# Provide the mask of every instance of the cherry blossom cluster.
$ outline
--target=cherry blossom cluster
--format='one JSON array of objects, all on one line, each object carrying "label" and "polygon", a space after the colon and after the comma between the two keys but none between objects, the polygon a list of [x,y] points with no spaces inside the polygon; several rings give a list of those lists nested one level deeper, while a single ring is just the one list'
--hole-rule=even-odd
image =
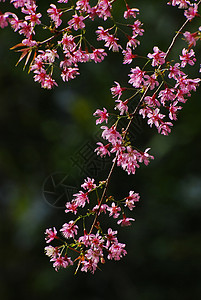
[{"label": "cherry blossom cluster", "polygon": [[[115,219],[119,218],[117,222],[118,225],[125,226],[131,225],[131,221],[135,219],[126,217],[124,210],[126,206],[130,211],[135,207],[135,203],[138,202],[140,197],[138,193],[134,193],[134,191],[130,191],[128,196],[123,199],[117,201],[111,197],[106,198],[104,203],[100,205],[99,199],[97,196],[100,190],[105,186],[106,182],[101,182],[97,186],[94,181],[95,180],[88,177],[84,182],[82,186],[82,190],[75,194],[71,202],[66,202],[66,213],[71,213],[75,215],[79,215],[75,220],[71,220],[67,223],[64,223],[60,231],[60,236],[59,236],[55,227],[46,229],[46,241],[48,244],[54,240],[58,240],[62,245],[54,248],[52,245],[45,247],[45,251],[57,272],[59,268],[65,268],[77,262],[77,271],[79,267],[85,272],[89,271],[93,273],[99,266],[97,265],[105,263],[105,258],[112,260],[119,260],[126,255],[125,244],[119,242],[117,236],[117,230],[113,230],[109,227],[104,233],[98,220],[95,222],[90,231],[87,231],[86,226],[90,219],[95,216],[99,216],[103,213]],[[95,192],[97,199],[97,203],[96,205],[90,200]],[[86,210],[85,216],[78,213],[80,209],[85,209],[87,207],[91,207]],[[77,224],[81,222],[82,228],[80,233],[80,225]],[[92,234],[92,230],[96,230],[96,232]],[[71,256],[68,256],[70,251]]]},{"label": "cherry blossom cluster", "polygon": [[[185,47],[182,51],[182,55],[179,55],[180,61],[173,64],[168,63],[168,65],[163,68],[165,61],[163,58],[166,54],[158,49],[157,47],[154,47],[154,54],[148,54],[148,57],[152,59],[152,66],[159,65],[159,69],[155,71],[151,78],[143,72],[138,70],[138,75],[140,71],[140,75],[141,85],[145,82],[145,86],[149,81],[150,89],[153,89],[153,94],[144,98],[144,102],[142,108],[138,111],[143,117],[148,119],[148,123],[150,126],[155,125],[159,133],[166,135],[170,132],[173,125],[174,124],[170,121],[177,120],[177,112],[183,108],[179,104],[185,103],[190,96],[192,91],[196,91],[196,89],[200,81],[200,78],[192,79],[188,78],[188,74],[184,73],[183,68],[188,64],[193,66],[196,60],[194,50],[185,49]],[[168,121],[164,120],[168,112]],[[140,76],[131,74],[132,79],[130,81],[136,76]],[[161,81],[160,86],[158,81],[161,76]],[[154,88],[159,86],[155,92]],[[161,108],[163,109],[164,113],[161,113]],[[132,84],[135,84],[135,81],[132,81]]]},{"label": "cherry blossom cluster", "polygon": [[106,126],[102,126],[101,129],[103,130],[102,135],[103,138],[109,142],[109,143],[105,145],[103,145],[102,141],[97,143],[98,147],[95,150],[96,153],[102,157],[106,155],[106,154],[110,156],[111,152],[116,154],[115,158],[116,160],[117,166],[121,166],[123,170],[124,170],[129,174],[127,175],[134,174],[135,174],[136,170],[136,168],[139,168],[139,163],[143,163],[142,162],[146,165],[148,165],[151,159],[155,158],[149,154],[148,155],[149,148],[147,149],[143,152],[136,149],[133,149],[129,142],[127,141],[125,142],[122,136],[117,130],[115,125],[113,125],[110,129]]},{"label": "cherry blossom cluster", "polygon": [[[174,6],[178,6],[179,9],[184,9],[184,15],[187,19],[191,20],[192,19],[196,16],[198,16],[198,7],[197,3],[191,3],[191,1],[185,0],[171,0],[167,3],[170,5]],[[197,0],[194,0],[194,2],[197,2]]]},{"label": "cherry blossom cluster", "polygon": [[[143,163],[146,167],[154,159],[153,155],[149,154],[150,148],[143,150],[138,149],[131,139],[131,125],[136,115],[147,120],[148,125],[157,129],[158,133],[166,136],[170,133],[179,112],[193,92],[195,92],[201,80],[200,78],[190,78],[186,71],[188,65],[196,67],[195,45],[201,38],[201,26],[196,32],[185,31],[185,27],[196,17],[199,17],[198,10],[201,1],[172,0],[167,3],[184,10],[185,22],[176,33],[167,50],[163,51],[156,46],[142,58],[143,64],[135,65],[135,58],[139,57],[136,50],[144,33],[143,25],[138,19],[139,9],[129,7],[126,1],[122,1],[124,9],[122,15],[126,24],[116,22],[113,16],[113,7],[117,1],[113,0],[97,0],[93,7],[90,0],[69,1],[65,0],[57,1],[57,5],[51,3],[47,11],[50,21],[49,25],[42,24],[42,13],[37,11],[36,1],[30,0],[10,0],[11,4],[19,11],[23,18],[18,18],[15,13],[8,12],[0,14],[0,26],[4,28],[10,24],[14,30],[23,36],[23,41],[12,48],[22,53],[19,62],[25,58],[25,67],[31,59],[29,69],[34,75],[34,80],[40,83],[41,87],[49,89],[58,85],[53,76],[55,65],[60,68],[62,81],[69,81],[79,75],[79,64],[89,62],[101,63],[107,55],[107,51],[121,52],[123,56],[122,62],[131,66],[128,76],[128,87],[122,86],[117,80],[111,88],[111,94],[115,102],[114,112],[108,112],[106,108],[98,109],[94,112],[96,123],[102,130],[101,138],[94,151],[101,157],[110,156],[112,165],[106,180],[96,183],[94,178],[86,178],[79,192],[73,195],[73,199],[66,203],[65,212],[69,220],[64,223],[59,231],[54,227],[45,230],[46,242],[45,253],[50,259],[56,271],[76,264],[76,272],[80,269],[81,271],[94,273],[107,260],[119,260],[127,254],[125,244],[118,242],[116,226],[130,226],[135,219],[129,216],[140,198],[139,194],[131,190],[127,196],[122,199],[118,199],[108,194],[108,186],[115,166],[120,167],[129,175],[134,175],[136,171]],[[104,22],[104,27],[98,24],[95,34],[97,43],[102,43],[102,48],[95,47],[87,38],[87,33],[90,23],[101,18]],[[177,58],[169,60],[169,56],[176,40],[180,35],[186,41],[186,45]],[[37,28],[43,28],[49,34],[45,40],[39,42],[34,39]],[[114,229],[104,221],[107,217],[115,220]],[[125,125],[122,129],[122,119]]]},{"label": "cherry blossom cluster", "polygon": [[[53,76],[55,67],[59,68],[61,73],[61,77],[64,82],[69,81],[79,75],[79,64],[89,62],[101,63],[107,55],[106,50],[116,51],[122,51],[124,58],[124,63],[131,63],[134,56],[133,51],[141,42],[136,38],[142,35],[144,31],[141,27],[142,23],[138,20],[135,20],[139,13],[138,9],[129,7],[127,3],[122,1],[125,7],[124,16],[125,24],[116,24],[112,15],[112,10],[115,0],[96,0],[93,7],[90,0],[69,1],[57,1],[57,4],[51,4],[45,13],[49,16],[50,24],[44,25],[42,21],[42,13],[38,12],[38,7],[35,0],[11,0],[10,2],[19,13],[10,12],[0,13],[0,27],[3,28],[10,24],[14,31],[19,33],[22,37],[22,41],[18,44],[11,48],[21,53],[18,63],[25,58],[25,68],[29,63],[29,71],[33,72],[34,80],[40,83],[43,88],[50,89],[58,85]],[[90,27],[90,22],[103,18],[105,25],[110,27],[105,29],[99,25],[96,31],[96,40],[100,42],[105,47],[101,48],[97,47],[98,43],[94,46],[87,38],[86,34]],[[36,40],[36,35],[40,30],[47,31],[47,39],[40,41]],[[125,36],[127,41],[124,47],[120,44],[119,32]],[[126,33],[123,28],[127,29]],[[127,20],[130,21],[129,25]]]},{"label": "cherry blossom cluster", "polygon": [[[100,215],[104,214],[117,220],[117,224],[123,226],[131,225],[132,218],[126,217],[125,208],[133,210],[140,197],[138,193],[129,192],[129,196],[119,201],[112,196],[107,196],[107,188],[114,166],[120,166],[129,174],[134,174],[141,163],[148,165],[153,156],[148,153],[149,147],[145,151],[141,151],[131,144],[129,137],[129,131],[131,122],[136,114],[142,115],[143,118],[147,118],[147,122],[150,126],[154,125],[161,134],[168,135],[173,125],[173,121],[177,121],[177,114],[182,108],[182,106],[196,89],[200,83],[200,78],[191,79],[184,71],[186,65],[194,66],[196,61],[194,49],[192,49],[200,38],[200,29],[196,33],[191,33],[187,31],[182,33],[188,45],[188,48],[183,48],[177,61],[168,62],[167,58],[171,49],[172,43],[166,52],[161,51],[156,45],[153,49],[153,53],[147,53],[147,63],[142,67],[136,66],[130,70],[128,83],[133,87],[122,87],[117,81],[111,89],[112,96],[116,99],[115,111],[117,111],[116,120],[112,126],[106,126],[109,122],[109,117],[115,115],[109,113],[106,108],[96,110],[93,116],[97,117],[96,121],[96,125],[101,125],[103,139],[107,143],[98,142],[95,152],[102,157],[107,156],[113,156],[113,164],[107,179],[96,185],[93,179],[87,178],[82,186],[83,190],[76,194],[71,202],[67,202],[65,212],[78,215],[77,219],[64,224],[60,230],[66,239],[73,239],[72,245],[65,242],[60,248],[56,248],[49,246],[45,248],[47,254],[51,259],[56,270],[62,267],[66,267],[78,261],[77,270],[80,266],[81,271],[90,271],[94,273],[100,263],[105,263],[105,258],[118,260],[126,254],[125,244],[119,243],[117,237],[117,232],[109,227],[105,233],[100,222]],[[126,46],[126,51],[123,63],[131,64],[133,57],[129,56],[133,44],[129,41]],[[46,232],[48,242],[54,239],[59,239],[55,228],[49,228]],[[99,38],[105,41],[105,46],[109,47],[107,38],[108,32],[99,26],[98,30]],[[85,214],[80,215],[77,211],[91,205],[92,193],[95,193],[96,202],[95,206],[87,210]],[[87,232],[85,218],[93,216],[94,220],[89,230]],[[77,223],[83,220],[83,228],[79,237],[75,238],[79,229]],[[127,120],[127,126],[125,129],[119,126],[119,121],[123,118]],[[66,255],[70,249],[74,249],[74,260]],[[125,95],[132,90],[132,95],[128,97]],[[104,189],[100,197],[99,190]],[[140,28],[139,35],[144,32]],[[133,102],[136,103],[134,111],[133,108]],[[115,45],[117,51],[119,46]],[[65,255],[62,255],[63,251],[65,251]]]}]

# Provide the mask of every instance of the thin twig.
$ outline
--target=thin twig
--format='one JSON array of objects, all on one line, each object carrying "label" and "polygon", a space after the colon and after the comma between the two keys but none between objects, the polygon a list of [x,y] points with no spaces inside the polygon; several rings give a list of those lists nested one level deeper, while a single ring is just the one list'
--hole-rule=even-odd
[{"label": "thin twig", "polygon": [[[99,203],[98,209],[95,216],[94,220],[90,229],[89,234],[91,234],[95,226],[99,215],[100,209],[107,191],[110,179],[114,169],[115,165],[116,165],[117,155],[116,156],[113,161],[113,163],[107,178],[106,181],[105,187],[103,191],[102,196]],[[148,92],[150,85],[150,83],[146,88],[135,109],[131,115],[131,117],[125,130],[123,134],[123,140],[124,140],[127,134],[132,121],[139,108]],[[180,28],[177,32],[173,38],[171,43],[166,52],[164,58],[166,59],[170,53],[179,35],[187,24],[192,20],[188,19],[187,19]],[[198,6],[201,4],[201,0],[197,3],[197,7]]]},{"label": "thin twig", "polygon": [[[175,43],[177,38],[178,38],[179,35],[187,24],[191,21],[191,19],[187,19],[177,32],[175,36],[174,36],[170,45],[167,51],[166,52],[166,53],[164,58],[166,59]],[[201,3],[201,0],[197,3],[198,8]]]},{"label": "thin twig", "polygon": [[101,197],[97,212],[96,213],[93,223],[89,232],[90,235],[96,223],[99,213],[100,209],[104,199],[105,195],[107,191],[109,182],[115,166],[117,157],[117,155],[114,160],[108,176],[106,180],[106,184],[102,194],[102,197]]}]

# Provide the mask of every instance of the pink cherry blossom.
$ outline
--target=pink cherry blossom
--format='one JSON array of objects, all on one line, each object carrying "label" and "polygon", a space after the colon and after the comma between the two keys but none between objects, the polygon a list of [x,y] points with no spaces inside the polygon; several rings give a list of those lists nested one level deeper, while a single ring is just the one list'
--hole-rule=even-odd
[{"label": "pink cherry blossom", "polygon": [[164,64],[165,62],[165,53],[160,50],[159,49],[156,45],[153,49],[154,51],[154,53],[153,54],[149,53],[147,56],[148,58],[153,59],[152,62],[152,66],[155,67],[153,66],[158,66]]},{"label": "pink cherry blossom", "polygon": [[25,21],[26,20],[30,21],[31,25],[31,26],[35,26],[37,23],[37,25],[41,24],[40,18],[42,17],[42,14],[40,13],[31,12],[28,16],[25,17]]},{"label": "pink cherry blossom", "polygon": [[191,33],[188,31],[186,31],[183,35],[186,40],[190,46],[191,45],[196,46],[196,43],[198,39],[197,37],[197,33]]},{"label": "pink cherry blossom", "polygon": [[[179,5],[178,8],[182,9],[186,8],[190,5],[191,5],[190,1],[188,0],[177,0],[177,5]],[[194,0],[196,1],[198,0]]]},{"label": "pink cherry blossom", "polygon": [[169,72],[168,77],[170,78],[174,78],[176,80],[182,76],[183,76],[186,74],[180,70],[180,65],[179,63],[175,63],[172,67],[172,64],[169,68]]},{"label": "pink cherry blossom", "polygon": [[174,95],[175,90],[172,88],[165,88],[165,89],[160,91],[159,96],[161,102],[164,107],[166,103],[168,101],[173,101],[175,98],[175,93]]},{"label": "pink cherry blossom", "polygon": [[36,70],[40,71],[44,66],[43,59],[44,58],[40,55],[36,56],[36,57],[30,68],[31,71]]},{"label": "pink cherry blossom", "polygon": [[109,250],[108,259],[120,260],[121,258],[127,254],[126,250],[124,249],[126,245],[121,243],[116,243],[112,244],[108,250]]},{"label": "pink cherry blossom", "polygon": [[158,108],[154,109],[155,110],[149,112],[147,116],[148,120],[148,122],[147,122],[150,126],[151,128],[153,124],[158,128],[162,121],[162,119],[166,116],[162,114],[161,115],[159,108]]},{"label": "pink cherry blossom", "polygon": [[187,87],[188,85],[188,81],[187,77],[189,76],[186,75],[184,76],[182,76],[178,78],[176,83],[175,86],[176,90],[178,87],[182,92],[183,95],[186,94],[188,95],[189,94],[190,96],[189,91]]},{"label": "pink cherry blossom", "polygon": [[117,223],[117,224],[122,226],[122,227],[126,226],[130,226],[131,224],[130,220],[131,221],[135,221],[135,219],[131,218],[126,218],[124,215],[123,219],[120,219]]},{"label": "pink cherry blossom", "polygon": [[114,101],[119,103],[115,106],[114,110],[115,109],[118,109],[120,111],[120,115],[124,115],[123,114],[128,112],[128,105],[127,107],[128,102],[127,100],[123,101],[119,99],[118,99]]},{"label": "pink cherry blossom", "polygon": [[90,54],[90,58],[92,61],[93,59],[95,63],[99,63],[103,61],[105,56],[107,56],[107,53],[103,50],[105,49],[95,49],[94,48],[93,53]]},{"label": "pink cherry blossom", "polygon": [[150,159],[154,159],[154,156],[151,155],[147,152],[152,148],[148,148],[143,152],[139,152],[139,155],[138,160],[141,164],[143,162],[146,166],[150,163]]},{"label": "pink cherry blossom", "polygon": [[[37,83],[38,80],[39,84],[40,82],[42,86],[44,85],[46,76],[47,76],[46,70],[42,68],[38,69],[37,68],[34,72],[35,76],[34,74],[34,79]],[[32,67],[33,69],[33,66]]]},{"label": "pink cherry blossom", "polygon": [[105,22],[109,16],[110,18],[111,16],[111,12],[112,6],[109,0],[99,0],[98,5],[97,3],[96,14],[100,17],[98,18],[103,18]]},{"label": "pink cherry blossom", "polygon": [[123,143],[119,142],[114,145],[113,146],[111,150],[110,151],[111,153],[115,153],[115,152],[119,155],[117,156],[122,155],[122,153],[127,149],[121,144]]},{"label": "pink cherry blossom", "polygon": [[52,258],[56,258],[58,254],[58,250],[57,247],[54,247],[50,245],[44,248],[45,252],[46,255]]},{"label": "pink cherry blossom", "polygon": [[57,272],[60,268],[66,268],[70,265],[73,265],[73,263],[70,257],[64,256],[63,258],[60,254],[58,257],[54,257],[49,261],[54,262],[53,265],[53,266]]},{"label": "pink cherry blossom", "polygon": [[176,4],[177,0],[169,0],[169,2],[167,4],[169,5],[176,6]]},{"label": "pink cherry blossom", "polygon": [[144,102],[150,107],[156,107],[156,106],[160,107],[161,104],[160,103],[158,99],[157,101],[156,94],[155,95],[154,93],[152,97],[148,96],[145,97]]},{"label": "pink cherry blossom", "polygon": [[194,79],[188,79],[186,80],[187,86],[188,91],[192,91],[193,90],[195,92],[201,81],[201,80],[200,78],[196,78]]},{"label": "pink cherry blossom", "polygon": [[140,109],[139,111],[139,115],[142,115],[143,118],[146,118],[149,113],[152,113],[152,109],[147,106],[145,107]]},{"label": "pink cherry blossom", "polygon": [[186,0],[170,0],[167,4],[174,6],[178,5],[179,7],[178,8],[182,9],[183,8],[187,8],[188,6],[189,4],[190,6],[190,1]]},{"label": "pink cherry blossom", "polygon": [[136,18],[136,15],[139,14],[139,9],[135,8],[131,8],[127,5],[126,4],[127,9],[124,13],[124,18],[127,19],[131,17]]},{"label": "pink cherry blossom", "polygon": [[127,75],[130,77],[129,83],[133,85],[133,87],[138,88],[142,86],[143,81],[143,77],[145,73],[145,71],[143,71],[138,67],[134,68],[131,69],[131,74]]},{"label": "pink cherry blossom", "polygon": [[80,0],[76,2],[76,10],[82,10],[87,12],[90,8],[89,0]]},{"label": "pink cherry blossom", "polygon": [[78,226],[73,222],[75,221],[71,221],[68,223],[63,224],[62,228],[60,230],[65,238],[67,239],[72,238],[74,238],[75,235],[77,235]]},{"label": "pink cherry blossom", "polygon": [[43,59],[44,61],[52,64],[53,63],[54,63],[56,58],[59,58],[59,56],[56,49],[50,50],[51,49],[47,49],[43,54]]},{"label": "pink cherry blossom", "polygon": [[94,236],[93,234],[87,234],[86,230],[85,232],[84,230],[84,235],[79,237],[78,241],[82,243],[85,247],[89,247],[91,245],[91,241]]},{"label": "pink cherry blossom", "polygon": [[97,16],[97,6],[93,6],[95,7],[89,7],[88,11],[89,17],[93,22],[94,20]]},{"label": "pink cherry blossom", "polygon": [[127,47],[125,51],[124,49],[122,52],[124,56],[124,59],[123,64],[128,64],[132,63],[133,59],[134,58],[138,56],[136,54],[135,56],[132,52],[131,48]]},{"label": "pink cherry blossom", "polygon": [[189,52],[188,49],[183,48],[182,53],[182,55],[180,55],[181,65],[182,69],[183,68],[185,67],[187,63],[192,66],[193,65],[195,64],[196,60],[197,59],[193,56],[195,56],[195,52],[191,48]]},{"label": "pink cherry blossom", "polygon": [[91,272],[93,275],[97,267],[97,265],[99,261],[100,260],[96,261],[98,260],[94,260],[90,259],[92,260],[82,260],[81,262],[82,266],[81,270],[82,272],[86,272],[91,271]]},{"label": "pink cherry blossom", "polygon": [[109,34],[105,37],[105,47],[107,47],[114,52],[118,52],[120,48],[121,49],[122,48],[121,45],[117,44],[117,42],[119,39],[113,35]]},{"label": "pink cherry blossom", "polygon": [[134,49],[137,48],[138,45],[140,45],[140,41],[136,39],[136,35],[131,36],[133,37],[128,36],[128,40],[129,40],[126,45],[126,48],[129,48],[130,47]]},{"label": "pink cherry blossom", "polygon": [[171,131],[171,126],[172,126],[174,125],[170,122],[163,122],[159,125],[158,129],[158,133],[162,133],[160,134],[167,136]]},{"label": "pink cherry blossom", "polygon": [[98,30],[96,30],[96,34],[98,35],[97,39],[98,41],[102,40],[106,41],[108,37],[109,34],[107,29],[105,30],[101,25],[100,27],[99,25]]},{"label": "pink cherry blossom", "polygon": [[133,25],[130,25],[131,29],[132,27],[133,32],[133,36],[137,37],[135,36],[139,35],[142,36],[144,32],[144,29],[141,28],[143,24],[138,20],[136,20]]},{"label": "pink cherry blossom", "polygon": [[57,28],[61,25],[62,21],[61,19],[62,13],[59,9],[57,9],[56,5],[52,4],[50,4],[50,8],[47,11],[47,12],[49,15],[51,19],[55,24],[56,29]]},{"label": "pink cherry blossom", "polygon": [[54,226],[52,230],[52,228],[46,229],[45,234],[47,235],[45,239],[47,244],[48,243],[49,243],[56,238],[57,238],[57,231],[55,227]]},{"label": "pink cherry blossom", "polygon": [[27,3],[31,2],[31,0],[30,1],[28,0],[10,0],[10,3],[13,3],[14,7],[17,8],[22,7]]},{"label": "pink cherry blossom", "polygon": [[121,214],[119,213],[121,210],[122,209],[113,202],[112,203],[111,207],[108,206],[107,210],[110,212],[109,215],[109,216],[113,216],[113,218],[119,218],[117,217]]},{"label": "pink cherry blossom", "polygon": [[113,126],[110,128],[109,128],[106,126],[102,126],[101,129],[103,130],[102,135],[103,139],[106,139],[107,140],[114,145],[115,145],[120,142],[121,142],[122,138],[121,134],[116,130],[115,126]]},{"label": "pink cherry blossom", "polygon": [[114,83],[117,85],[115,86],[110,89],[113,96],[113,97],[117,97],[118,95],[118,99],[121,97],[122,93],[122,92],[126,90],[126,88],[122,88],[119,83],[115,81]]},{"label": "pink cherry blossom", "polygon": [[190,79],[187,78],[187,76],[182,76],[184,77],[179,78],[175,86],[177,89],[178,87],[182,90],[182,94],[187,94],[187,96],[190,96],[190,92],[191,90],[196,91],[196,89],[198,86],[201,80],[200,78]]},{"label": "pink cherry blossom", "polygon": [[31,14],[35,12],[36,12],[37,5],[36,7],[35,1],[33,1],[27,0],[29,1],[25,1],[24,6],[23,8],[22,6],[21,12],[25,14]]},{"label": "pink cherry blossom", "polygon": [[73,200],[76,204],[78,206],[83,208],[85,205],[87,201],[89,204],[88,192],[84,193],[83,191],[78,191],[80,192],[73,195],[75,198]]},{"label": "pink cherry blossom", "polygon": [[135,150],[133,150],[131,146],[129,146],[125,149],[128,150],[122,153],[119,153],[117,157],[117,166],[121,166],[128,174],[128,175],[133,174],[135,174],[136,170],[136,168],[139,168],[138,160],[139,156],[139,153]]},{"label": "pink cherry blossom", "polygon": [[74,15],[73,15],[71,20],[69,22],[68,20],[68,25],[69,23],[70,27],[74,27],[72,28],[76,31],[79,29],[83,29],[85,27],[85,23],[83,22],[85,18],[83,16],[79,16],[76,14]]},{"label": "pink cherry blossom", "polygon": [[81,261],[82,265],[81,271],[86,272],[90,271],[93,275],[97,268],[98,262],[99,264],[100,257],[102,257],[102,251],[90,249],[88,249],[85,254],[85,260],[83,260]]},{"label": "pink cherry blossom", "polygon": [[103,110],[97,109],[93,115],[96,116],[97,116],[100,118],[96,120],[96,125],[105,122],[106,122],[107,124],[109,115],[106,109],[104,107]]},{"label": "pink cherry blossom", "polygon": [[125,202],[125,207],[127,207],[131,210],[133,210],[133,209],[135,206],[135,202],[138,202],[140,198],[139,194],[138,193],[134,193],[134,191],[130,191],[129,194],[129,196],[124,199],[126,199]]},{"label": "pink cherry blossom", "polygon": [[188,100],[184,98],[184,96],[186,93],[186,92],[180,89],[177,89],[177,93],[175,99],[176,99],[180,102],[184,103]]},{"label": "pink cherry blossom", "polygon": [[188,8],[189,9],[185,11],[184,14],[185,15],[187,19],[191,20],[196,16],[198,15],[198,8],[197,4],[194,4]]},{"label": "pink cherry blossom", "polygon": [[78,206],[76,202],[74,201],[70,202],[67,202],[66,204],[66,208],[65,213],[71,212],[75,214],[76,216],[77,212]]},{"label": "pink cherry blossom", "polygon": [[63,80],[64,81],[68,81],[75,78],[75,77],[81,73],[77,72],[80,70],[77,68],[72,68],[68,67],[70,68],[64,68],[64,70],[62,70],[61,76]]},{"label": "pink cherry blossom", "polygon": [[8,26],[8,13],[2,14],[0,11],[0,27],[3,28]]},{"label": "pink cherry blossom", "polygon": [[38,45],[38,43],[34,40],[32,40],[31,35],[29,38],[25,39],[22,40],[22,44],[23,44],[28,47],[34,47]]},{"label": "pink cherry blossom", "polygon": [[108,228],[108,232],[106,236],[107,240],[106,244],[106,248],[107,248],[112,244],[114,243],[115,244],[119,243],[118,242],[116,235],[117,235],[117,231],[114,231],[110,228]]},{"label": "pink cherry blossom", "polygon": [[147,81],[144,81],[144,83],[146,86],[150,85],[150,90],[152,90],[159,85],[159,82],[157,80],[157,76],[155,73],[150,76],[148,75],[144,75],[144,79],[147,79]]},{"label": "pink cherry blossom", "polygon": [[19,34],[23,34],[26,38],[29,38],[32,34],[36,34],[35,33],[32,26],[25,21],[23,22],[22,22],[20,27]]},{"label": "pink cherry blossom", "polygon": [[88,53],[85,51],[84,51],[80,48],[75,51],[73,53],[74,64],[77,65],[75,64],[79,62],[81,63],[85,63],[89,61],[90,61],[90,57],[89,53]]},{"label": "pink cherry blossom", "polygon": [[81,186],[82,188],[86,190],[91,191],[91,190],[96,188],[96,183],[95,185],[93,177],[92,179],[88,177],[86,177],[88,178],[84,180],[84,182]]},{"label": "pink cherry blossom", "polygon": [[97,232],[96,235],[91,234],[90,236],[91,242],[90,247],[94,249],[95,251],[95,249],[100,250],[103,248],[104,240],[102,236],[101,236],[99,232]]},{"label": "pink cherry blossom", "polygon": [[61,45],[62,45],[65,52],[66,51],[72,51],[76,46],[76,42],[75,44],[73,35],[71,35],[67,33],[66,32],[63,36],[62,40],[57,43]]},{"label": "pink cherry blossom", "polygon": [[171,105],[170,103],[169,112],[169,118],[172,120],[177,120],[177,111],[182,109],[182,108],[181,106],[177,106],[178,102],[179,101],[174,101]]},{"label": "pink cherry blossom", "polygon": [[55,80],[50,76],[52,75],[48,75],[44,78],[44,83],[43,81],[42,86],[43,88],[52,89],[53,87],[54,86],[58,86],[58,85]]},{"label": "pink cherry blossom", "polygon": [[106,215],[106,213],[108,209],[108,205],[106,204],[102,204],[100,207],[97,203],[97,205],[93,207],[92,211],[98,213],[98,215],[99,215],[104,212]]},{"label": "pink cherry blossom", "polygon": [[13,14],[12,15],[12,19],[11,17],[9,21],[10,23],[12,28],[13,28],[15,32],[19,30],[21,26],[22,21],[18,19],[17,15]]},{"label": "pink cherry blossom", "polygon": [[100,142],[99,142],[96,144],[100,146],[98,147],[93,151],[97,152],[97,155],[100,155],[102,157],[108,155],[110,156],[110,150],[109,152],[108,148],[110,145],[111,144],[104,145]]}]

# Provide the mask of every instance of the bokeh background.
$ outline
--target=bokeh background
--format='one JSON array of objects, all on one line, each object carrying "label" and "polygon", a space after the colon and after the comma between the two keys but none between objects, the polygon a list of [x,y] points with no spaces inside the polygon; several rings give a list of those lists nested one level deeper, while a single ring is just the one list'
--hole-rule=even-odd
[{"label": "bokeh background", "polygon": [[[43,252],[45,246],[44,235],[45,229],[54,226],[59,227],[68,219],[62,207],[64,203],[79,186],[87,175],[93,176],[98,180],[103,180],[107,173],[110,165],[108,161],[100,162],[93,154],[92,150],[100,134],[92,115],[96,108],[106,107],[112,109],[114,104],[109,90],[115,80],[125,84],[129,81],[127,75],[130,67],[121,66],[119,54],[110,54],[102,64],[88,64],[81,66],[81,74],[76,80],[65,84],[60,81],[59,87],[50,91],[41,89],[38,84],[33,82],[32,75],[22,71],[22,64],[15,68],[18,55],[8,49],[20,41],[19,37],[8,28],[0,31],[0,223],[1,244],[0,249],[0,300],[22,299],[84,299],[94,300],[107,299],[135,299],[139,300],[178,299],[199,299],[201,294],[201,144],[201,90],[192,96],[185,105],[170,136],[166,137],[158,135],[155,129],[151,130],[142,119],[137,119],[134,134],[137,144],[143,148],[152,147],[151,153],[156,157],[149,167],[141,167],[134,176],[128,176],[121,170],[116,170],[111,182],[111,192],[119,197],[127,195],[128,191],[133,189],[141,194],[141,200],[131,215],[137,220],[132,227],[120,229],[120,241],[126,243],[128,254],[119,262],[107,262],[95,275],[79,273],[75,276],[73,268],[56,272]],[[143,55],[152,51],[153,46],[157,45],[163,50],[167,49],[172,37],[183,21],[182,12],[175,8],[167,6],[165,1],[129,1],[129,5],[141,8],[140,20],[144,23],[145,33],[138,51]],[[196,46],[198,61],[194,69],[188,69],[192,77],[198,77],[201,46]],[[171,55],[176,56],[185,43],[179,39]],[[115,14],[119,15],[123,1],[116,1]],[[195,31],[200,25],[200,18],[190,24]],[[0,2],[0,10],[5,11],[5,4]],[[40,1],[43,8],[47,8],[46,1]],[[53,183],[58,184],[54,189]]]}]

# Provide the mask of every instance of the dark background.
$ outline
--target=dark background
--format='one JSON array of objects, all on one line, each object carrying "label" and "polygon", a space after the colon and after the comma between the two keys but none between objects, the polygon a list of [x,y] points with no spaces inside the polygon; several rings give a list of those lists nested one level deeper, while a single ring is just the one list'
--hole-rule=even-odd
[{"label": "dark background", "polygon": [[[140,193],[142,199],[131,215],[136,219],[132,227],[120,229],[120,241],[127,244],[128,254],[119,262],[108,261],[95,275],[79,273],[74,277],[74,268],[55,272],[48,258],[42,253],[45,246],[44,235],[45,229],[54,226],[58,228],[65,222],[67,217],[62,208],[65,203],[87,175],[93,176],[98,180],[104,180],[110,165],[107,160],[102,164],[91,151],[98,138],[99,132],[92,115],[96,108],[106,107],[112,109],[114,103],[109,90],[115,80],[125,84],[128,80],[127,76],[129,68],[135,66],[121,66],[118,53],[110,54],[102,64],[88,64],[81,66],[81,75],[75,80],[65,84],[58,80],[60,86],[50,91],[41,89],[38,84],[33,82],[32,75],[22,71],[22,64],[14,68],[19,55],[8,49],[21,41],[8,27],[0,31],[0,218],[1,222],[0,229],[1,238],[0,257],[0,298],[4,300],[21,299],[88,299],[92,300],[107,299],[135,299],[139,300],[176,299],[199,299],[201,294],[201,217],[201,161],[200,157],[201,149],[201,95],[200,88],[186,103],[170,136],[166,137],[158,135],[156,130],[149,128],[143,120],[137,119],[135,137],[137,142],[142,148],[151,147],[151,153],[156,157],[149,167],[141,167],[134,176],[128,176],[121,170],[116,170],[111,182],[110,192],[120,197],[127,195],[130,189]],[[145,56],[157,44],[163,51],[167,49],[174,32],[180,27],[183,21],[183,13],[176,8],[167,6],[165,1],[145,1],[135,1],[135,6],[141,9],[140,19],[144,24],[145,34],[137,51]],[[201,45],[196,46],[198,63],[188,71],[193,78],[198,77]],[[65,186],[60,186],[54,190],[55,194],[51,196],[48,192],[52,190],[51,179],[59,183],[63,178]],[[179,39],[172,53],[172,57],[178,54],[185,43]],[[195,31],[198,27],[200,22],[200,18],[190,24]],[[122,3],[117,2],[115,12],[118,16]],[[0,3],[0,10],[5,11],[5,3]],[[63,195],[60,201],[54,203],[58,195]],[[40,2],[47,8],[45,1]]]}]

